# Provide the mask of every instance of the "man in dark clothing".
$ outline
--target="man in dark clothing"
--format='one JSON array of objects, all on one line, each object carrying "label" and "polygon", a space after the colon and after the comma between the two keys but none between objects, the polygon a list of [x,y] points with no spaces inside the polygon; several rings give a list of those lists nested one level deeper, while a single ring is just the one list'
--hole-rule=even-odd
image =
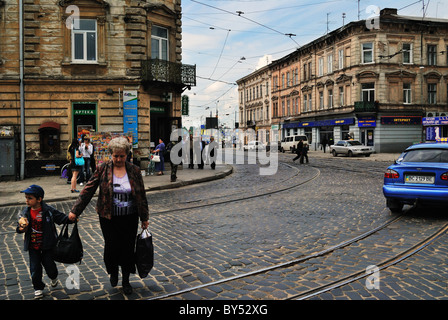
[{"label": "man in dark clothing", "polygon": [[306,163],[309,163],[308,157],[307,152],[308,154],[308,147],[309,149],[308,145],[304,145],[306,146],[303,146],[300,158],[300,164],[303,164],[304,162],[304,158],[306,159]]},{"label": "man in dark clothing", "polygon": [[302,157],[301,156],[303,148],[303,140],[300,140],[297,146],[296,151],[297,156],[292,160],[294,161],[298,159]]}]

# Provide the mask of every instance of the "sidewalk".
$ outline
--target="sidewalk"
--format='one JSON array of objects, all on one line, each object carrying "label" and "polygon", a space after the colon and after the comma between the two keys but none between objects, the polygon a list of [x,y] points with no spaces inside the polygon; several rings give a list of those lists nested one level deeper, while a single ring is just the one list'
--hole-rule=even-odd
[{"label": "sidewalk", "polygon": [[[29,185],[34,184],[40,185],[45,191],[45,195],[44,199],[48,202],[75,199],[79,196],[79,193],[70,193],[70,185],[66,184],[66,179],[63,179],[57,176],[42,177],[28,178],[22,181],[0,181],[0,207],[14,205],[24,205],[24,195],[19,192],[25,190]],[[209,181],[222,178],[232,173],[234,168],[230,165],[224,164],[216,165],[216,170],[212,170],[206,165],[203,170],[197,169],[197,165],[193,170],[184,165],[182,169],[177,172],[178,177],[176,182],[170,182],[170,171],[166,171],[163,176],[143,176],[144,184],[147,191],[175,188],[187,185]],[[355,160],[380,161],[392,163],[399,157],[400,153],[380,153],[378,154],[373,154],[369,157],[360,156],[351,158],[339,155],[337,158],[343,158],[348,161]],[[334,158],[328,149],[326,153],[321,150],[315,151],[311,149],[308,154],[311,162],[313,158],[327,158],[332,159]],[[289,152],[284,152],[283,156],[295,156]],[[83,189],[78,184],[78,190]]]},{"label": "sidewalk", "polygon": [[[30,178],[20,181],[0,181],[0,206],[21,205],[25,204],[24,194],[19,192],[25,189],[32,184],[40,185],[44,189],[45,193],[44,200],[48,202],[75,199],[79,196],[79,193],[70,193],[70,185],[66,183],[66,179],[63,179],[58,176],[49,176],[45,177],[38,177]],[[152,175],[143,177],[146,191],[158,190],[175,188],[187,185],[209,181],[223,178],[233,172],[233,167],[225,164],[217,165],[215,170],[211,170],[207,165],[201,170],[197,169],[197,165],[194,169],[188,169],[186,165],[181,169],[177,171],[177,182],[170,182],[170,171],[165,171],[163,176]],[[82,190],[83,186],[77,185],[78,190]]]},{"label": "sidewalk", "polygon": [[[338,155],[337,158],[344,158],[352,160],[358,160],[377,161],[390,162],[390,164],[393,164],[395,160],[397,160],[401,153],[375,153],[370,155],[370,157],[360,156],[349,157],[342,155]],[[313,157],[318,158],[316,157],[323,158],[334,158],[330,151],[328,147],[327,148],[325,154],[319,147],[318,150],[314,151],[314,148],[310,148],[308,155],[310,159]],[[289,152],[285,152],[286,155]],[[289,154],[291,154],[290,151]]]}]

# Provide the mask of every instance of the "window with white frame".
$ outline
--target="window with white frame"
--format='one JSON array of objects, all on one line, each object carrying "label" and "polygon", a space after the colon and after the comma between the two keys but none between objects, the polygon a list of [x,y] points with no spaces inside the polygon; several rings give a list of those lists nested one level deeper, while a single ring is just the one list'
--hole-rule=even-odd
[{"label": "window with white frame", "polygon": [[411,43],[403,43],[402,49],[403,63],[406,64],[412,64],[413,62],[413,44]]},{"label": "window with white frame", "polygon": [[169,61],[169,51],[168,53],[169,48],[168,43],[169,43],[168,38],[168,29],[162,27],[156,26],[152,26],[151,31],[151,58]]},{"label": "window with white frame", "polygon": [[344,106],[345,101],[344,96],[344,87],[342,86],[340,87],[339,88],[339,100],[340,106]]},{"label": "window with white frame", "polygon": [[338,64],[339,69],[343,69],[344,67],[344,49],[340,49],[338,55],[338,63],[339,65]]},{"label": "window with white frame", "polygon": [[324,60],[322,56],[320,59],[319,57],[318,64],[318,74],[319,76],[323,76],[324,72]]},{"label": "window with white frame", "polygon": [[375,84],[373,83],[363,83],[362,86],[362,101],[366,101],[371,102],[375,101]]},{"label": "window with white frame", "polygon": [[362,62],[363,64],[372,63],[374,62],[374,54],[373,43],[371,42],[367,43],[363,43],[362,46]]},{"label": "window with white frame", "polygon": [[319,108],[322,110],[324,107],[324,96],[323,91],[320,91],[319,94]]},{"label": "window with white frame", "polygon": [[327,57],[327,72],[328,74],[333,72],[333,54],[329,54]]},{"label": "window with white frame", "polygon": [[303,97],[303,107],[302,112],[308,111],[307,110],[307,102],[308,104],[307,98],[307,94],[304,94]]},{"label": "window with white frame", "polygon": [[312,96],[310,93],[308,96],[309,100],[308,98],[308,111],[311,111],[312,109]]},{"label": "window with white frame", "polygon": [[333,89],[328,89],[328,108],[333,108]]},{"label": "window with white frame", "polygon": [[411,94],[411,84],[409,83],[404,83],[403,86],[403,102],[404,104],[408,104],[412,103]]},{"label": "window with white frame", "polygon": [[72,33],[72,61],[79,63],[92,63],[97,62],[97,21],[94,19],[79,19],[79,25],[73,24]]}]

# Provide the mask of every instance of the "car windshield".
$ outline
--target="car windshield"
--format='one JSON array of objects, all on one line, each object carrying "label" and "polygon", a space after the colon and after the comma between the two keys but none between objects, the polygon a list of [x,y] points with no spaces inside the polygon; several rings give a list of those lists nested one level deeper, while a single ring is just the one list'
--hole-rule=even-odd
[{"label": "car windshield", "polygon": [[444,163],[448,163],[448,150],[442,149],[418,149],[414,150],[410,150],[402,156],[400,160],[404,162],[427,162]]},{"label": "car windshield", "polygon": [[358,141],[348,141],[348,145],[356,146],[361,145],[363,145]]}]

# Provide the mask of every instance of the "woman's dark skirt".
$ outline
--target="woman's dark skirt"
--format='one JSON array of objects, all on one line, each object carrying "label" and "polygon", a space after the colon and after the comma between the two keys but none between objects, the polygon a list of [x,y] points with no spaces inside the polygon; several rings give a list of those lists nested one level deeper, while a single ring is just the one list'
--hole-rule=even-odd
[{"label": "woman's dark skirt", "polygon": [[104,251],[104,260],[108,274],[116,274],[118,271],[118,266],[121,266],[122,272],[135,273],[136,271],[134,254],[135,250],[135,244],[138,225],[138,214],[130,214],[132,215],[118,216],[113,216],[110,220],[105,218],[100,218],[100,224],[105,242]]}]

